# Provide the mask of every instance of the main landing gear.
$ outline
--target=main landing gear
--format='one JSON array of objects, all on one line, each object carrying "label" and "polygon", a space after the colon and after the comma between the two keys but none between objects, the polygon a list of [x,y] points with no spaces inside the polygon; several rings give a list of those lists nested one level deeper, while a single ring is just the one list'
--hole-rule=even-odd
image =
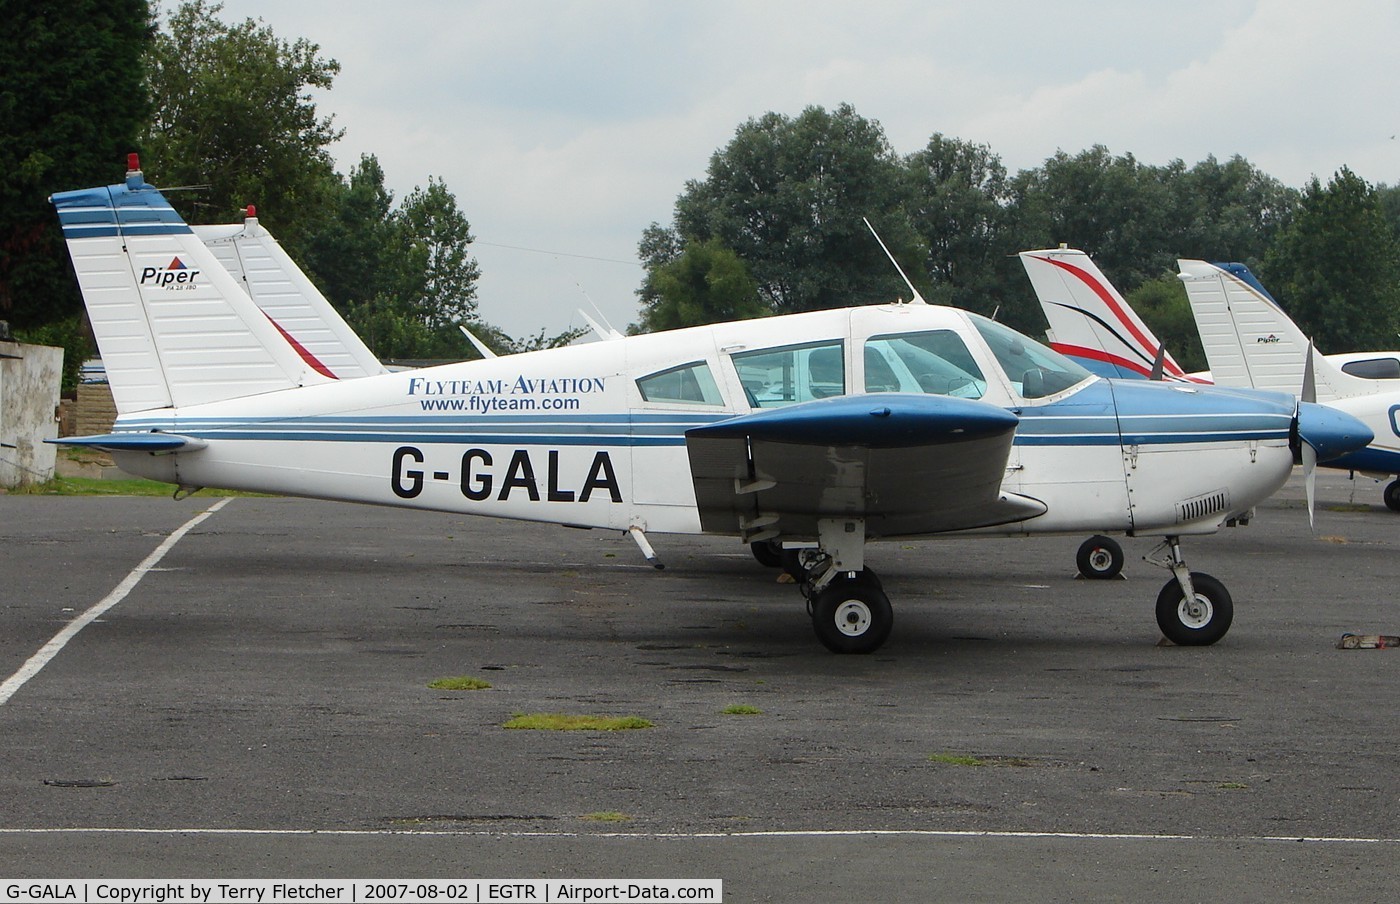
[{"label": "main landing gear", "polygon": [[1087,579],[1110,579],[1116,577],[1121,573],[1124,563],[1124,553],[1120,543],[1106,536],[1096,535],[1086,540],[1079,548],[1076,558],[1076,562],[1079,574]]},{"label": "main landing gear", "polygon": [[1228,632],[1233,618],[1233,604],[1230,595],[1222,583],[1209,574],[1188,571],[1180,547],[1179,537],[1169,536],[1144,560],[1171,570],[1175,576],[1163,586],[1156,603],[1156,616],[1159,627],[1166,638],[1178,645],[1208,645],[1217,642]]},{"label": "main landing gear", "polygon": [[1383,492],[1383,499],[1387,507],[1393,511],[1400,512],[1400,479],[1397,479],[1386,486]]},{"label": "main landing gear", "polygon": [[819,523],[820,543],[812,547],[784,548],[765,542],[751,543],[753,554],[761,564],[779,564],[795,579],[805,597],[815,633],[820,642],[834,653],[872,653],[886,641],[893,627],[893,609],[878,577],[863,565],[864,523],[861,519],[821,519]]},{"label": "main landing gear", "polygon": [[[873,653],[887,640],[893,625],[893,609],[877,575],[863,566],[864,524],[859,520],[822,519],[819,543],[805,547],[786,547],[763,541],[750,544],[756,559],[766,565],[780,565],[795,578],[806,599],[816,638],[833,653]],[[1171,570],[1173,576],[1162,588],[1156,602],[1156,619],[1161,632],[1175,644],[1190,646],[1210,645],[1225,637],[1233,620],[1233,601],[1223,584],[1209,574],[1189,571],[1177,536],[1169,536],[1144,560]],[[1081,547],[1081,558],[1088,556],[1097,571],[1117,573],[1122,565],[1122,552],[1117,543],[1105,537],[1093,537]]]}]

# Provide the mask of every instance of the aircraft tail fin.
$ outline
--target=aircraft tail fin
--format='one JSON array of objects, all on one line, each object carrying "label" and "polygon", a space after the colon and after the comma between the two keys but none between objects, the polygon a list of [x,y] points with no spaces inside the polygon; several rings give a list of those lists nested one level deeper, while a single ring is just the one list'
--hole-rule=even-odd
[{"label": "aircraft tail fin", "polygon": [[1154,371],[1154,364],[1160,355],[1162,377],[1167,380],[1185,380],[1189,379],[1174,359],[1162,349],[1161,343],[1088,256],[1081,250],[1062,248],[1022,252],[1019,256],[1050,324],[1053,348],[1104,376],[1148,378]]},{"label": "aircraft tail fin", "polygon": [[126,180],[116,185],[58,193],[52,196],[102,357],[119,414],[212,402],[334,380],[310,353],[264,314],[157,190],[146,183],[133,156]]},{"label": "aircraft tail fin", "polygon": [[194,232],[257,305],[274,323],[339,380],[386,373],[386,369],[267,229],[260,224],[253,208],[249,207],[244,223],[231,225],[191,226]]},{"label": "aircraft tail fin", "polygon": [[1326,401],[1365,390],[1363,381],[1346,374],[1319,354],[1310,353],[1311,342],[1243,264],[1182,259],[1178,265],[1215,382],[1222,385],[1265,389],[1297,394],[1303,381],[1305,366],[1310,354],[1314,365],[1318,400]]}]

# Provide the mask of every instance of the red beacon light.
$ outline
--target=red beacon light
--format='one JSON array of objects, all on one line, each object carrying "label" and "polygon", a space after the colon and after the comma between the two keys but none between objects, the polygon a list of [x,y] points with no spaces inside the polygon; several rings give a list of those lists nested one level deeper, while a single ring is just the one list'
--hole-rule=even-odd
[{"label": "red beacon light", "polygon": [[139,155],[136,153],[130,153],[127,155],[128,169],[129,172],[136,172],[140,170],[140,166]]},{"label": "red beacon light", "polygon": [[246,208],[245,216],[249,219],[255,219],[257,216],[256,207],[250,204]]}]

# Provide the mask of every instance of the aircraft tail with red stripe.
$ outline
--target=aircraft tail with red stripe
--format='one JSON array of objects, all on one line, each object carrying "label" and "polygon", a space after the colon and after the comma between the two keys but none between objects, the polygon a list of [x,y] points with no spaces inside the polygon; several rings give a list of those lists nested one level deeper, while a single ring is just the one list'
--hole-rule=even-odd
[{"label": "aircraft tail with red stripe", "polygon": [[1149,378],[1158,357],[1162,354],[1162,378],[1169,381],[1194,381],[1161,346],[1158,339],[1088,256],[1082,251],[1063,248],[1022,252],[1019,256],[1050,324],[1052,347],[1101,375],[1118,378]]},{"label": "aircraft tail with red stripe", "polygon": [[158,190],[146,183],[133,156],[125,182],[113,185],[52,195],[119,414],[208,403],[332,381],[338,377],[314,352],[262,311]]}]

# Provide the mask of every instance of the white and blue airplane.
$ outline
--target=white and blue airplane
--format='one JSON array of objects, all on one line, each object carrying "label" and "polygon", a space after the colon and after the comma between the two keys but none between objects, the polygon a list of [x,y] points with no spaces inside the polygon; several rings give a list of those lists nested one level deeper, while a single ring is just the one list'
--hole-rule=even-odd
[{"label": "white and blue airplane", "polygon": [[1157,623],[1178,644],[1209,644],[1224,636],[1233,617],[1233,600],[1218,579],[1188,569],[1179,541],[1240,520],[1283,484],[1303,447],[1329,458],[1366,445],[1371,433],[1348,415],[1276,394],[1101,379],[1026,336],[966,311],[917,303],[866,306],[712,325],[342,381],[323,373],[278,329],[134,165],[123,183],[53,195],[119,413],[112,433],[62,441],[106,450],[130,473],[176,484],[182,494],[210,486],[626,531],[659,568],[647,535],[706,533],[736,536],[765,560],[781,559],[798,576],[818,639],[836,653],[868,653],[884,643],[894,622],[890,601],[864,559],[868,541],[970,532],[1002,536],[1103,530],[1164,537],[1154,561],[1173,573],[1156,600]]},{"label": "white and blue airplane", "polygon": [[[1314,370],[1317,401],[1346,412],[1365,422],[1375,435],[1368,447],[1327,462],[1325,466],[1352,470],[1381,481],[1400,472],[1400,351],[1372,351],[1322,355],[1311,351],[1311,342],[1244,264],[1182,259],[1177,262],[1215,383],[1222,385],[1272,389],[1298,385],[1308,360]],[[1400,480],[1393,480],[1384,488],[1383,499],[1389,509],[1400,512]]]},{"label": "white and blue airplane", "polygon": [[[1324,467],[1361,472],[1379,479],[1400,472],[1400,443],[1394,415],[1400,408],[1400,382],[1383,378],[1393,371],[1400,376],[1400,360],[1395,352],[1370,352],[1325,356],[1311,352],[1313,375],[1305,380],[1310,343],[1243,264],[1214,264],[1193,260],[1177,261],[1211,369],[1205,373],[1185,374],[1156,337],[1085,252],[1063,247],[1019,254],[1052,329],[1052,347],[1099,372],[1131,378],[1148,378],[1156,365],[1161,379],[1296,393],[1307,383],[1313,387],[1314,399],[1363,420],[1374,435],[1366,448],[1321,462]],[[1088,576],[1101,577],[1115,573],[1123,558],[1105,538],[1097,537],[1080,552],[1080,571]],[[1388,485],[1384,495],[1387,506],[1400,511],[1400,480]]]}]

